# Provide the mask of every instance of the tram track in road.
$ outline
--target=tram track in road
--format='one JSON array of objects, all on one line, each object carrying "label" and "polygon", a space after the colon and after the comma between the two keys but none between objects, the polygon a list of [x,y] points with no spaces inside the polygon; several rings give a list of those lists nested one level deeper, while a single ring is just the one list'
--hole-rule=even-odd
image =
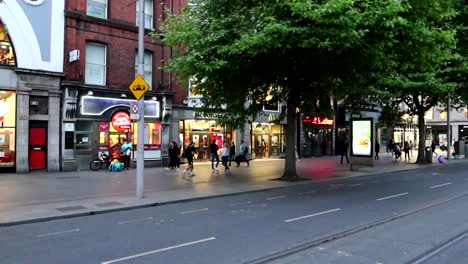
[{"label": "tram track in road", "polygon": [[[308,241],[293,245],[283,250],[272,252],[264,256],[242,262],[245,264],[264,264],[283,259],[306,250],[326,244],[330,242],[340,240],[376,227],[419,213],[456,200],[468,197],[468,193],[464,193],[459,195],[455,196],[428,204],[419,208],[404,212],[393,216],[378,220],[354,227],[338,232],[317,237],[314,238]],[[433,248],[422,255],[409,262],[409,264],[421,264],[453,244],[468,237],[468,230]]]},{"label": "tram track in road", "polygon": [[433,258],[440,254],[445,250],[446,250],[450,247],[453,246],[467,238],[468,238],[468,230],[465,230],[465,231],[459,234],[432,248],[421,255],[408,262],[408,264],[423,264],[429,261]]}]

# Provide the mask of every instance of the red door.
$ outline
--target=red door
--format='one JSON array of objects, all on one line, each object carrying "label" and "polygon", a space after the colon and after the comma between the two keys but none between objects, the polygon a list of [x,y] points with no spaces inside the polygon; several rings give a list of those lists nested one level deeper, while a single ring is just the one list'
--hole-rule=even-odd
[{"label": "red door", "polygon": [[47,146],[46,138],[47,134],[46,128],[42,127],[31,127],[29,135],[29,166],[31,170],[42,169],[46,169]]}]

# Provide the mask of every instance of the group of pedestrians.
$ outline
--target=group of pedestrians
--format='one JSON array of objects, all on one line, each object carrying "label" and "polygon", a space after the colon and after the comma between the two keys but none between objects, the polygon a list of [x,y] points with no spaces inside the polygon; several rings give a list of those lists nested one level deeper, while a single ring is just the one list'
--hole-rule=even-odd
[{"label": "group of pedestrians", "polygon": [[412,160],[411,159],[412,153],[414,146],[412,141],[405,141],[401,147],[401,143],[396,142],[395,143],[393,139],[390,139],[388,143],[387,150],[391,151],[392,156],[394,156],[396,160],[401,159],[402,153],[403,151],[404,153],[404,159],[408,161]]},{"label": "group of pedestrians", "polygon": [[[226,141],[221,150],[221,161],[224,168],[225,173],[228,173],[230,170],[231,162],[234,160],[239,168],[241,162],[245,161],[249,167],[248,146],[241,140],[240,150],[239,155],[235,156],[235,150],[236,148],[234,142],[232,142],[230,147]],[[193,164],[193,158],[196,151],[195,146],[192,140],[186,148],[183,155],[187,160],[188,164],[187,168],[184,170],[183,175],[192,177],[196,175],[193,172],[194,167]],[[211,163],[212,173],[219,173],[218,167],[219,163],[219,153],[218,155],[219,148],[215,139],[209,146],[210,157]]]}]

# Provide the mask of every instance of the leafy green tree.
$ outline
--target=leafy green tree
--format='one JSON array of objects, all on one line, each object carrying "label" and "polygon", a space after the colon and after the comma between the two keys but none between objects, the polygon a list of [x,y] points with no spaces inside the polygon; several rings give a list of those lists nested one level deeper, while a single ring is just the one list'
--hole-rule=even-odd
[{"label": "leafy green tree", "polygon": [[457,93],[460,82],[456,78],[448,79],[446,74],[452,67],[451,62],[456,61],[458,56],[456,52],[456,26],[453,21],[456,15],[455,2],[447,0],[437,0],[425,1],[409,0],[410,8],[401,16],[406,21],[392,32],[394,41],[391,49],[387,52],[389,67],[385,69],[378,83],[378,92],[391,103],[402,102],[409,108],[409,114],[418,115],[419,143],[417,163],[425,163],[424,153],[425,143],[425,113],[432,108],[447,101],[447,97]]},{"label": "leafy green tree", "polygon": [[[429,51],[412,54],[410,50],[429,40],[416,41],[416,34],[428,35],[427,39],[451,39],[451,35],[432,36],[433,32],[410,19],[417,16],[408,1],[394,0],[371,1],[367,0],[334,0],[330,1],[278,0],[191,0],[181,14],[168,16],[156,37],[162,39],[164,43],[177,49],[168,69],[177,72],[181,80],[195,79],[195,93],[203,95],[204,113],[216,115],[220,121],[240,125],[258,115],[268,100],[286,102],[286,107],[282,113],[288,120],[284,179],[296,179],[295,146],[296,127],[295,122],[298,112],[324,111],[331,109],[329,96],[340,98],[352,93],[369,93],[381,86],[379,79],[389,72],[394,74],[384,82],[387,87],[396,87],[401,81],[397,74],[397,64],[405,57],[392,50],[394,46],[412,58],[415,64],[421,54],[427,55]],[[415,43],[404,40],[408,35]],[[406,69],[410,74],[410,65]]]}]

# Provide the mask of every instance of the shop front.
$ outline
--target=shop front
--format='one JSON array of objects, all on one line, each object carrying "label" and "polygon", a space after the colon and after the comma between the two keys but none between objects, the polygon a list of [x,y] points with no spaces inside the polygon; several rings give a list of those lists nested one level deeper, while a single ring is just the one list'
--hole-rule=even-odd
[{"label": "shop front", "polygon": [[334,155],[333,150],[333,126],[334,122],[333,118],[329,117],[315,117],[306,115],[302,120],[302,124],[304,133],[305,143],[306,146],[310,146],[310,151],[309,153],[313,156],[317,156]]},{"label": "shop front", "polygon": [[286,129],[285,125],[280,124],[264,123],[257,122],[252,124],[252,145],[255,156],[256,159],[269,158],[279,158],[285,151],[286,133]]},{"label": "shop front", "polygon": [[60,143],[60,82],[63,75],[63,52],[54,51],[63,51],[64,33],[63,0],[55,1],[15,1],[2,1],[0,11],[0,171],[10,171],[24,173],[34,170],[58,171],[60,167],[59,159]]},{"label": "shop front", "polygon": [[225,125],[227,126],[221,126],[216,123],[216,120],[180,120],[179,123],[179,143],[183,143],[183,150],[190,142],[194,142],[196,152],[193,159],[200,160],[205,160],[209,159],[209,145],[215,140],[220,150],[222,148],[224,143],[228,143],[229,147],[234,140],[231,126]]},{"label": "shop front", "polygon": [[[64,170],[80,169],[88,169],[90,161],[97,157],[102,153],[118,158],[121,154],[121,145],[127,141],[131,142],[134,146],[132,154],[132,160],[136,161],[136,154],[138,139],[138,124],[130,118],[130,107],[138,102],[135,100],[85,95],[81,97],[79,111],[75,122],[64,122]],[[160,108],[159,101],[153,100],[147,100],[145,103],[144,153],[145,163],[150,164],[156,162],[161,162],[162,152],[162,124],[159,116]]]},{"label": "shop front", "polygon": [[4,90],[0,90],[0,171],[15,171],[16,163],[16,97],[16,93],[13,91]]}]

